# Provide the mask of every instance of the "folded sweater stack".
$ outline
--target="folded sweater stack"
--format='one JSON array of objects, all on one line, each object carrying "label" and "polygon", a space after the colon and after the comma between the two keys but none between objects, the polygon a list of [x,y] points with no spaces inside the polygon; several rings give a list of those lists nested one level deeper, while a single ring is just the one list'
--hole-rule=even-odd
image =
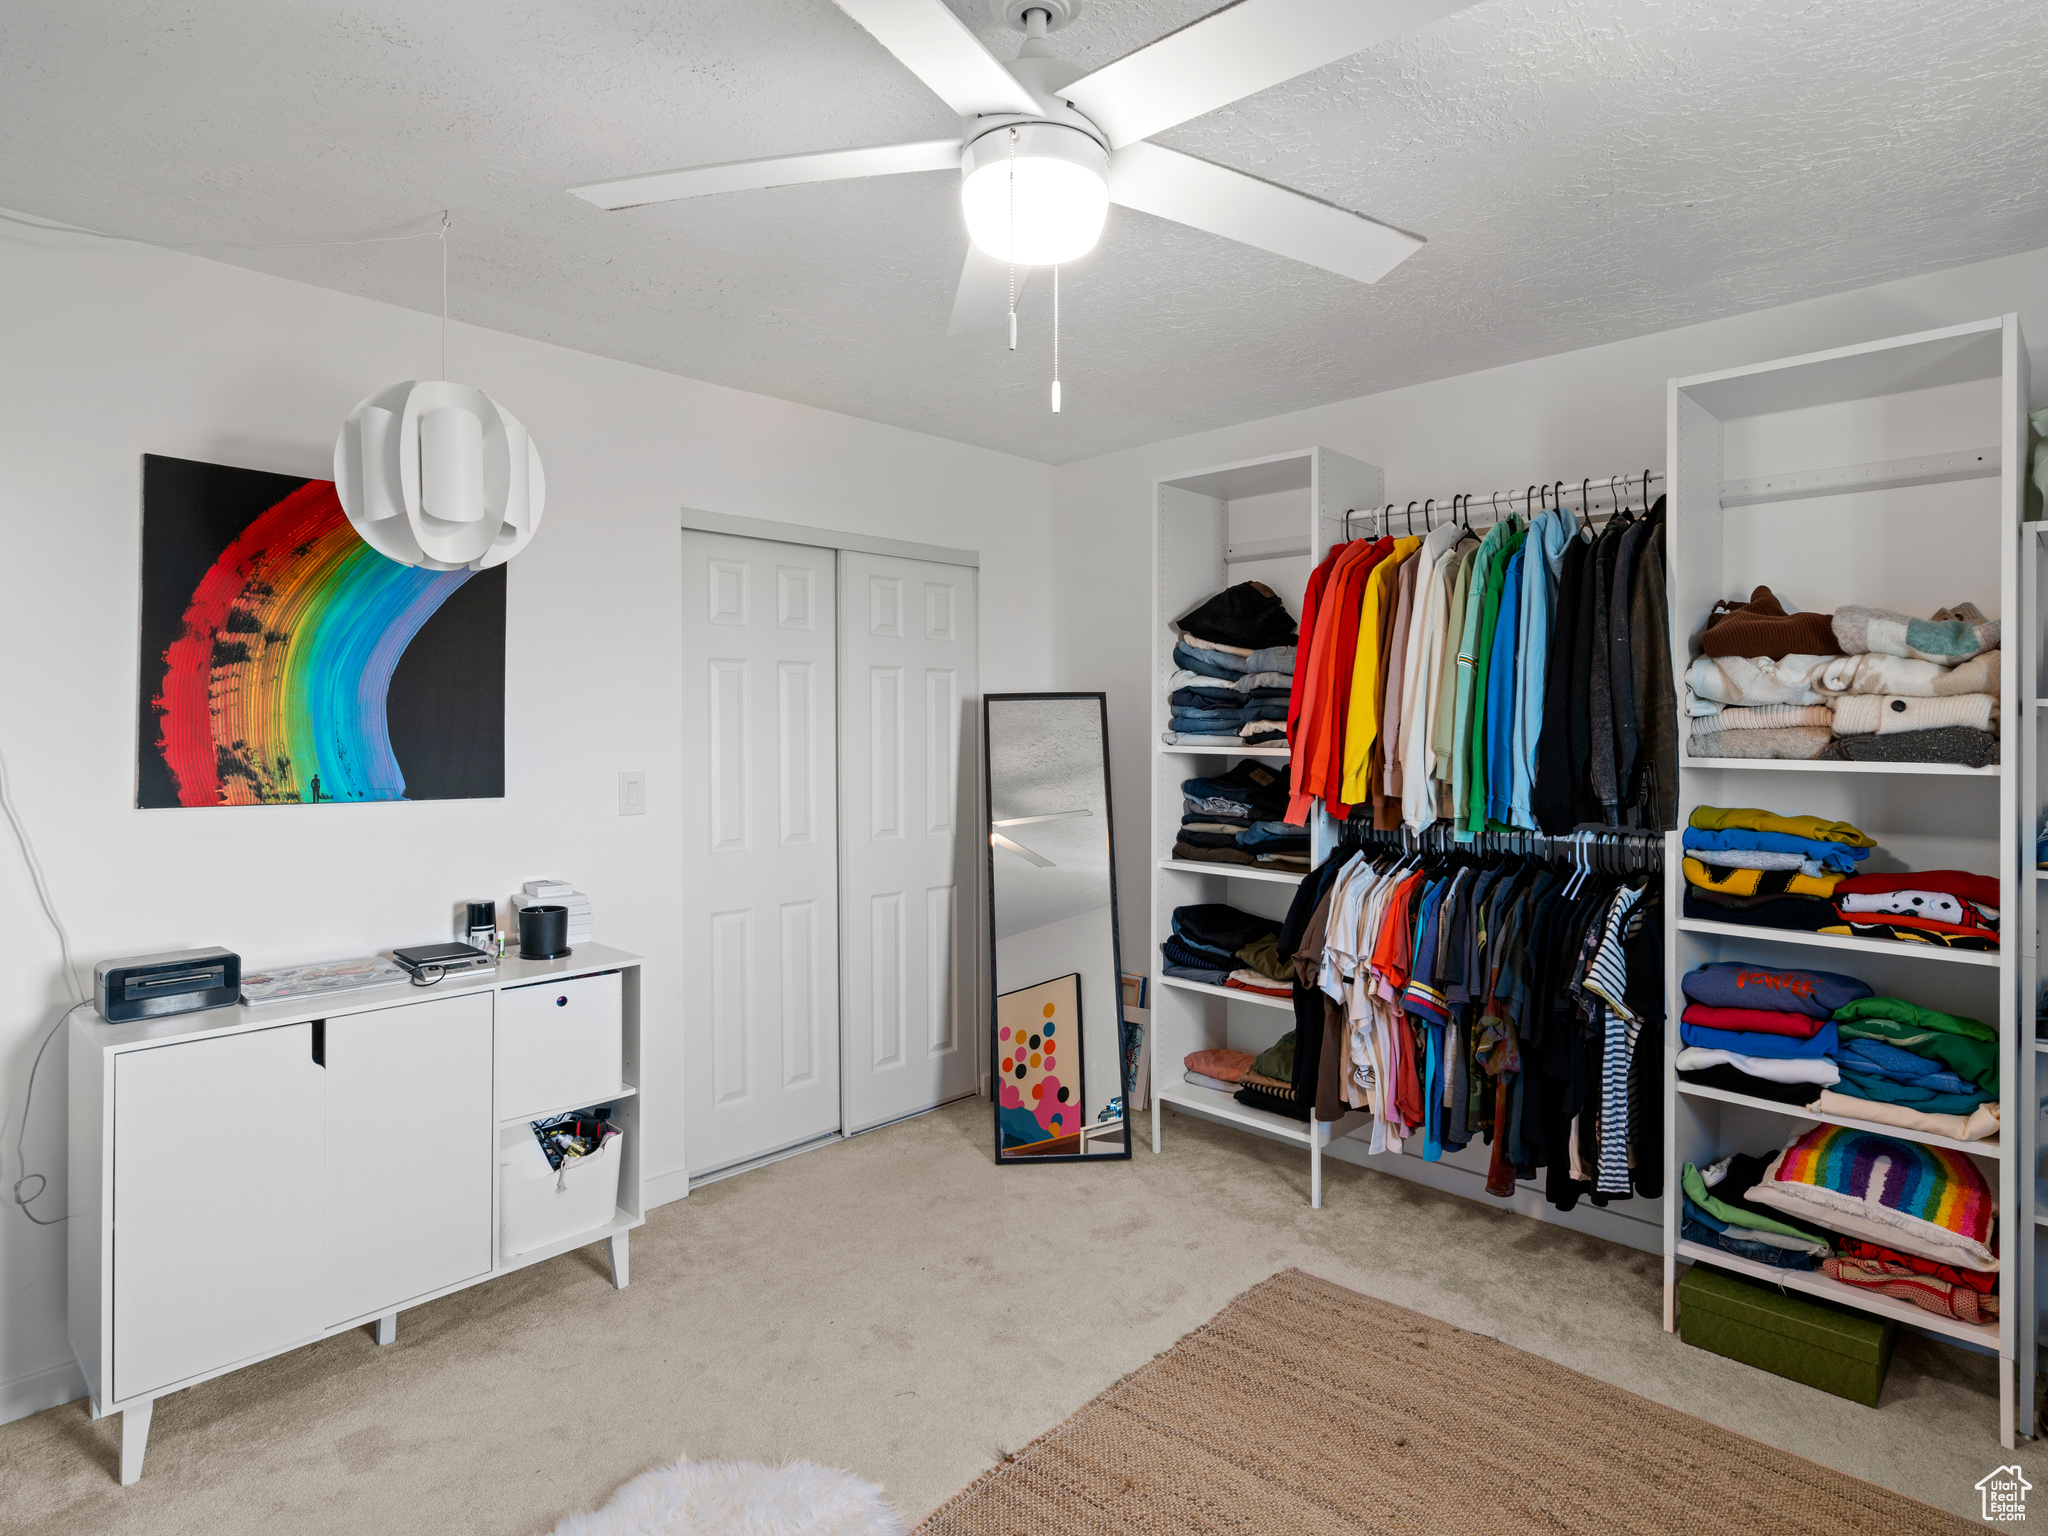
[{"label": "folded sweater stack", "polygon": [[1177,668],[1168,679],[1170,719],[1165,741],[1177,745],[1252,746],[1284,744],[1295,661],[1296,626],[1278,595],[1262,583],[1246,582],[1219,592],[1179,620],[1173,658]]},{"label": "folded sweater stack", "polygon": [[1289,789],[1289,762],[1269,764],[1250,759],[1239,762],[1223,775],[1183,781],[1183,820],[1171,855],[1177,860],[1258,866],[1303,873],[1309,868],[1310,845],[1307,828],[1284,821]]},{"label": "folded sweater stack", "polygon": [[1687,672],[1687,705],[1691,720],[1690,757],[1946,762],[1979,768],[1998,761],[1999,624],[1968,602],[1923,619],[1880,609],[1846,605],[1831,614],[1788,613],[1768,587],[1757,586],[1748,602],[1717,603],[1701,637],[1702,652]]},{"label": "folded sweater stack", "polygon": [[1174,910],[1171,935],[1161,946],[1163,975],[1280,998],[1292,998],[1293,974],[1289,956],[1280,955],[1278,941],[1280,923],[1221,903],[1193,904]]},{"label": "folded sweater stack", "polygon": [[1809,816],[1785,816],[1756,808],[1696,807],[1683,834],[1684,916],[1765,928],[1891,940],[1986,953],[1999,948],[1998,880],[1953,869],[1869,874],[1852,872],[1875,842],[1852,825]]},{"label": "folded sweater stack", "polygon": [[1673,1063],[1681,1081],[1966,1142],[1988,1138],[1999,1130],[1997,1032],[1976,1020],[1929,1009],[1900,998],[1878,997],[1859,979],[1828,972],[1770,968],[1735,962],[1706,963],[1681,978],[1687,1004],[1680,1021],[1681,1050]]}]

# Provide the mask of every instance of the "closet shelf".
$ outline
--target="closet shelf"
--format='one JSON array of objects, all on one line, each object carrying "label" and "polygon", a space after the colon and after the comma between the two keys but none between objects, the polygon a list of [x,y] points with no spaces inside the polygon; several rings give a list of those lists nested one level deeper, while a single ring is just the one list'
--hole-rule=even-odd
[{"label": "closet shelf", "polygon": [[1275,998],[1246,990],[1213,985],[1180,978],[1162,975],[1159,980],[1164,987],[1225,999],[1232,1002],[1243,1002],[1292,1012],[1293,1006],[1292,999]]},{"label": "closet shelf", "polygon": [[1302,1146],[1327,1145],[1328,1141],[1370,1121],[1370,1113],[1356,1111],[1335,1122],[1304,1121],[1239,1103],[1231,1094],[1178,1080],[1159,1084],[1154,1095],[1160,1102],[1256,1129]]},{"label": "closet shelf", "polygon": [[594,1098],[587,1096],[533,1113],[518,1115],[501,1119],[498,1123],[500,1128],[525,1124],[601,1104],[608,1104],[637,1094],[637,1086],[626,1082],[611,1093]]},{"label": "closet shelf", "polygon": [[1676,1245],[1676,1258],[1757,1279],[1773,1286],[1800,1291],[1843,1306],[1876,1315],[1984,1347],[1997,1354],[2001,1331],[1997,1323],[1972,1324],[1934,1314],[1906,1301],[1867,1292],[1830,1279],[1820,1273],[1781,1269],[1734,1255],[1723,1250],[1681,1239]]},{"label": "closet shelf", "polygon": [[1676,1085],[1678,1093],[1684,1097],[1722,1102],[1815,1124],[1830,1124],[2001,1161],[2005,1155],[2001,1137],[1968,1143],[1936,1134],[1917,1132],[1879,1122],[1841,1115],[1824,1115],[1806,1108],[1753,1097],[1680,1080]]},{"label": "closet shelf", "polygon": [[1256,758],[1287,759],[1291,754],[1290,749],[1282,747],[1180,746],[1163,744],[1158,748],[1162,756],[1223,756]]},{"label": "closet shelf", "polygon": [[1908,775],[1935,775],[1992,778],[2000,776],[2000,765],[1978,768],[1938,763],[1857,762],[1826,760],[1794,760],[1684,757],[1680,762],[1681,769],[1715,769]]},{"label": "closet shelf", "polygon": [[1897,941],[1822,934],[1800,930],[1781,930],[1699,919],[1679,918],[1675,926],[1681,931],[1709,935],[1789,944],[1806,947],[1885,955],[1907,955],[1953,963],[1998,966],[2002,956],[1997,952],[1963,951]]},{"label": "closet shelf", "polygon": [[1174,860],[1160,860],[1158,866],[1161,870],[1296,885],[1304,878],[1303,873],[1279,871],[1243,865]]}]

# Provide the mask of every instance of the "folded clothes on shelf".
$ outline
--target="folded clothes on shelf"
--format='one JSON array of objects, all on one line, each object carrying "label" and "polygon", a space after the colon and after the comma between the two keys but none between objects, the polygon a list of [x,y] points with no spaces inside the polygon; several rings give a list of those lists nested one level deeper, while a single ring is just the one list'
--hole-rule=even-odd
[{"label": "folded clothes on shelf", "polygon": [[1236,583],[1202,602],[1179,619],[1175,625],[1184,638],[1193,637],[1201,644],[1250,656],[1263,647],[1292,647],[1296,641],[1297,627],[1278,594],[1263,582]]},{"label": "folded clothes on shelf", "polygon": [[1936,698],[1919,698],[1885,695],[1855,695],[1835,700],[1832,707],[1832,727],[1837,736],[1886,736],[1960,727],[1989,733],[1998,715],[1998,700],[1987,694],[1962,694]]},{"label": "folded clothes on shelf", "polygon": [[1701,639],[1703,653],[1709,658],[1746,657],[1777,659],[1796,654],[1828,655],[1840,651],[1830,614],[1805,612],[1789,614],[1767,586],[1758,585],[1748,602],[1719,601],[1711,609]]},{"label": "folded clothes on shelf", "polygon": [[1832,901],[1822,897],[1782,894],[1745,897],[1727,895],[1689,883],[1684,893],[1682,909],[1684,917],[1788,931],[1817,932],[1840,921]]},{"label": "folded clothes on shelf", "polygon": [[1753,1077],[1726,1062],[1702,1068],[1678,1070],[1678,1077],[1684,1083],[1805,1109],[1816,1101],[1817,1094],[1825,1094],[1825,1087],[1807,1083],[1781,1083]]},{"label": "folded clothes on shelf", "polygon": [[1799,761],[1818,760],[1837,741],[1833,731],[1826,725],[1728,731],[1705,728],[1710,721],[1697,722],[1687,742],[1687,756],[1696,759],[1710,758]]},{"label": "folded clothes on shelf", "polygon": [[1986,619],[1973,603],[1965,603],[1938,611],[1932,619],[1922,619],[1890,610],[1847,605],[1835,610],[1832,626],[1837,646],[1845,654],[1875,653],[1953,666],[2000,647],[2000,623]]},{"label": "folded clothes on shelf", "polygon": [[1808,873],[1803,862],[1790,868],[1768,869],[1710,864],[1701,857],[1689,855],[1682,860],[1682,870],[1690,886],[1724,896],[1743,897],[1790,895],[1828,897],[1834,895],[1840,876],[1828,873]]},{"label": "folded clothes on shelf", "polygon": [[1976,769],[1997,765],[2001,760],[1998,736],[1987,732],[1959,726],[1890,735],[1836,737],[1819,756],[1823,759],[1863,762],[1904,762],[1939,763]]},{"label": "folded clothes on shelf", "polygon": [[1991,1245],[1997,1201],[1971,1157],[1961,1152],[1825,1123],[1797,1136],[1770,1164],[1749,1198],[1797,1221],[1805,1219],[1906,1252],[1971,1269],[1995,1271],[2001,1264]]},{"label": "folded clothes on shelf", "polygon": [[1680,988],[1690,1001],[1714,1007],[1754,1009],[1804,1014],[1831,1021],[1836,1010],[1854,1001],[1872,996],[1872,988],[1857,978],[1825,971],[1790,968],[1772,968],[1744,962],[1706,962],[1684,973]]}]

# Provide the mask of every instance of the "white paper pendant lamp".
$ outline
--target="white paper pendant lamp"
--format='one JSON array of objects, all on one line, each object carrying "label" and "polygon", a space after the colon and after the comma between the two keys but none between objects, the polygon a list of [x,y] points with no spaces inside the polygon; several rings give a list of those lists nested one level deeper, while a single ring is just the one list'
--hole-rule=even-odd
[{"label": "white paper pendant lamp", "polygon": [[443,381],[406,381],[362,400],[345,422],[335,445],[334,470],[339,499],[357,533],[376,550],[398,563],[435,570],[485,569],[504,563],[523,549],[541,523],[545,481],[538,451],[519,421],[478,389]]}]

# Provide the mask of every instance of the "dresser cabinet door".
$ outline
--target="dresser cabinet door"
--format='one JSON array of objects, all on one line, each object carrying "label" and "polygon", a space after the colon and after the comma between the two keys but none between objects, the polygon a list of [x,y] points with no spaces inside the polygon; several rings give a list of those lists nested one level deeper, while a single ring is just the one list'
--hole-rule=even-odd
[{"label": "dresser cabinet door", "polygon": [[323,1072],[313,1058],[313,1026],[299,1024],[124,1053],[115,1061],[113,1119],[113,1395],[116,1401],[158,1392],[182,1381],[313,1338],[323,1326]]},{"label": "dresser cabinet door", "polygon": [[325,1171],[327,1226],[324,1324],[330,1326],[391,1311],[408,1301],[490,1270],[494,1134],[492,1111],[492,998],[476,993],[331,1019],[325,1025]]}]

